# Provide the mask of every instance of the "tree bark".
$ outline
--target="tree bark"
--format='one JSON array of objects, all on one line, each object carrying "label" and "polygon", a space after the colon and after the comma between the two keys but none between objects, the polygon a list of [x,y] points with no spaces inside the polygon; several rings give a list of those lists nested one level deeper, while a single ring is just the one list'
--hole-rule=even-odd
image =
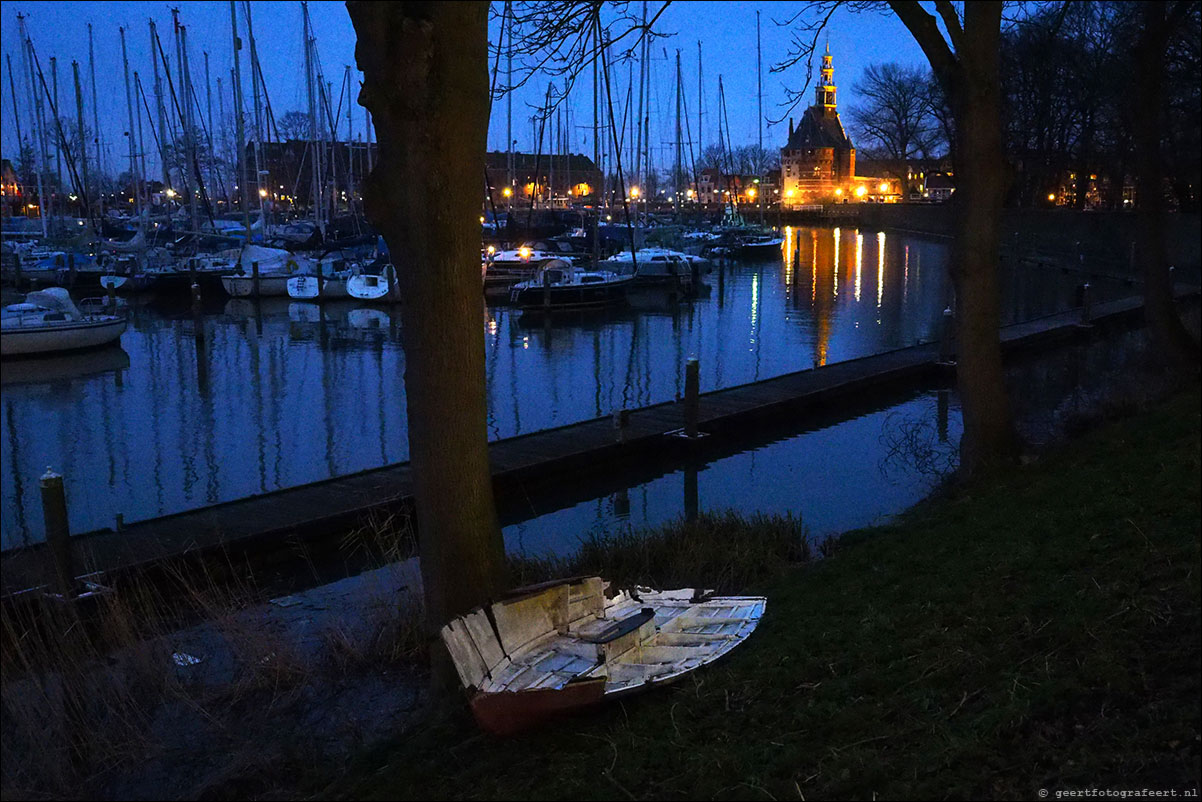
[{"label": "tree bark", "polygon": [[962,405],[964,428],[961,443],[961,470],[968,478],[1015,460],[1019,448],[1003,371],[999,339],[1000,309],[997,278],[1002,208],[1009,178],[1001,135],[999,56],[1001,3],[966,3],[958,94],[953,100],[957,107],[957,161],[955,165],[957,188],[952,200],[956,235],[952,250],[952,277],[957,299],[958,352],[957,381]]},{"label": "tree bark", "polygon": [[961,30],[953,12],[941,12],[956,50],[953,55],[931,15],[914,2],[889,3],[924,51],[949,101],[955,122],[953,158],[956,186],[952,201],[955,234],[950,272],[956,295],[957,346],[957,384],[962,406],[963,428],[960,449],[960,475],[968,480],[1016,461],[1019,445],[1004,379],[999,339],[1000,309],[997,277],[1002,207],[1010,176],[1002,142],[999,48],[1002,3],[981,1],[964,4],[964,24]]},{"label": "tree bark", "polygon": [[1165,87],[1164,60],[1171,25],[1166,16],[1166,4],[1150,2],[1142,4],[1143,28],[1135,52],[1138,97],[1144,112],[1135,115],[1133,129],[1135,144],[1137,179],[1137,250],[1145,281],[1144,313],[1156,351],[1160,353],[1174,372],[1184,376],[1197,376],[1202,355],[1198,343],[1184,326],[1178,314],[1173,294],[1172,278],[1167,259],[1165,232],[1164,171],[1161,147]]},{"label": "tree bark", "polygon": [[428,624],[434,632],[451,618],[492,599],[504,583],[504,551],[494,504],[487,446],[484,348],[478,221],[489,109],[487,2],[347,2],[357,37],[356,60],[365,77],[358,102],[370,110],[378,137],[379,158],[365,185],[366,213],[388,243],[402,299],[402,340],[406,356],[405,386],[419,548]]}]

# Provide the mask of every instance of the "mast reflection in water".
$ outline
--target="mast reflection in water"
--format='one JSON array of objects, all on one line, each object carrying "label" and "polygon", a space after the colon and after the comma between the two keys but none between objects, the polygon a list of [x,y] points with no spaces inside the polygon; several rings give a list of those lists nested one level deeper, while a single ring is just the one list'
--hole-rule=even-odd
[{"label": "mast reflection in water", "polygon": [[[283,299],[212,301],[201,316],[135,303],[116,365],[93,353],[74,366],[49,371],[33,364],[4,368],[2,458],[2,544],[5,549],[42,538],[43,525],[36,479],[49,465],[66,475],[72,532],[111,527],[117,515],[130,522],[399,462],[408,457],[399,310],[362,308],[349,301],[317,305]],[[488,436],[498,439],[673,399],[682,394],[684,359],[699,356],[703,392],[935,339],[947,295],[945,243],[894,233],[824,228],[789,228],[778,260],[729,264],[706,277],[711,289],[695,301],[677,302],[657,293],[638,293],[627,307],[538,321],[508,307],[481,307],[487,353]],[[1006,321],[1055,312],[1071,303],[1073,277],[1047,272],[1002,280]]]}]

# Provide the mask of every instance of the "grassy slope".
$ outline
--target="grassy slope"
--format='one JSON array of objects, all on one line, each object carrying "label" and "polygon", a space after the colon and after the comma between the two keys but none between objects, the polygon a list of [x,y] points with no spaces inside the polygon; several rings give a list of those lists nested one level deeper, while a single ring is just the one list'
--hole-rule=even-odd
[{"label": "grassy slope", "polygon": [[1199,396],[1196,390],[1146,414],[1091,434],[1035,465],[957,499],[924,504],[893,526],[851,534],[834,559],[789,571],[758,589],[770,596],[768,614],[753,638],[725,661],[679,684],[521,738],[499,740],[478,734],[463,709],[364,759],[340,794],[381,798],[669,798],[1032,797],[1040,787],[1197,787],[1199,770]]}]

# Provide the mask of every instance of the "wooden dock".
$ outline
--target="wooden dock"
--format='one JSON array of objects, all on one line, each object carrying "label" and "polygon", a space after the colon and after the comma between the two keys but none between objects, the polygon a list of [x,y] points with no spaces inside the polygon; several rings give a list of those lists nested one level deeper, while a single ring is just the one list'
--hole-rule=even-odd
[{"label": "wooden dock", "polygon": [[[262,553],[295,547],[296,543],[330,540],[367,521],[372,515],[407,508],[412,502],[410,464],[401,463],[131,524],[120,531],[104,530],[72,537],[75,565],[89,572],[122,572],[183,555]],[[490,443],[490,462],[499,505],[507,498],[524,497],[540,484],[563,484],[557,478],[598,472],[619,473],[650,458],[683,461],[701,444],[668,435],[683,426],[683,404],[668,402],[630,411],[621,429],[610,416]],[[700,441],[730,441],[730,437],[786,414],[793,425],[802,424],[805,414],[828,406],[832,400],[875,393],[950,373],[951,368],[939,362],[940,344],[929,343],[700,394],[700,430],[713,436]],[[1081,326],[1081,311],[1076,310],[1002,328],[1001,336],[1004,352],[1043,347],[1052,343],[1088,335],[1090,328]],[[43,584],[43,544],[7,551],[0,562],[0,598]],[[1096,325],[1132,317],[1142,311],[1142,299],[1137,297],[1093,306],[1091,321]]]}]

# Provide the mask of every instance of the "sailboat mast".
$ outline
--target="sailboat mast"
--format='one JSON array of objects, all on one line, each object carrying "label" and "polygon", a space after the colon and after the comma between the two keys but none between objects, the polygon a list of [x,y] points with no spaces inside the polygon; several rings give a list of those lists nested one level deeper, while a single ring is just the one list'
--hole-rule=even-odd
[{"label": "sailboat mast", "polygon": [[45,129],[44,114],[41,95],[37,90],[34,71],[33,44],[27,33],[23,15],[18,14],[21,38],[25,46],[26,63],[28,75],[32,121],[31,125],[35,128],[38,141],[38,155],[39,167],[37,174],[39,209],[43,237],[48,236],[48,201],[45,190],[49,177],[44,175],[48,167],[48,155],[45,142]]},{"label": "sailboat mast", "polygon": [[82,195],[83,205],[87,218],[91,221],[90,184],[86,139],[83,110],[83,97],[79,73],[79,66],[77,61],[72,61],[72,67],[77,113],[77,126],[82,174]]},{"label": "sailboat mast", "polygon": [[162,88],[159,72],[159,61],[156,48],[158,40],[156,26],[154,20],[150,19],[149,23],[150,33],[150,48],[153,71],[154,91],[158,124],[162,179],[163,185],[166,188],[171,186],[169,163],[167,156],[167,127]]},{"label": "sailboat mast", "polygon": [[680,208],[682,162],[681,97],[681,73],[680,50],[676,49],[676,68],[675,95],[676,101],[675,136],[674,189],[674,209],[679,220]]},{"label": "sailboat mast", "polygon": [[307,3],[302,2],[303,20],[303,30],[307,95],[307,104],[309,119],[309,138],[313,156],[311,164],[310,200],[315,223],[320,231],[322,227],[320,184],[320,151],[318,143],[312,55],[312,44],[310,36],[310,24]]},{"label": "sailboat mast", "polygon": [[[98,186],[101,182],[100,177],[104,175],[100,130],[98,122],[98,110],[92,30],[92,25],[88,22],[89,62],[92,106],[93,134],[95,146],[95,153],[96,169],[98,177]],[[101,188],[96,195],[99,201],[98,212],[102,218],[104,214],[104,195]]]},{"label": "sailboat mast", "polygon": [[[506,0],[505,9],[505,24],[508,30],[507,51],[507,84],[506,88],[507,110],[506,144],[507,158],[507,185],[512,193],[515,183],[515,159],[513,149],[513,133],[512,129],[513,115],[513,40],[512,5],[511,0]],[[509,206],[512,207],[512,195],[511,193]]]},{"label": "sailboat mast", "polygon": [[10,54],[6,54],[6,59],[8,67],[10,87],[10,93],[12,98],[14,122],[17,135],[18,145],[18,157],[21,157],[21,152],[24,148],[24,141],[22,133],[19,106],[16,93],[14,77]]},{"label": "sailboat mast", "polygon": [[253,144],[253,151],[255,178],[254,184],[259,204],[259,216],[262,229],[261,236],[266,237],[268,230],[264,208],[265,197],[262,185],[261,147],[264,135],[265,117],[262,109],[266,94],[266,89],[263,83],[261,64],[258,57],[256,40],[253,31],[253,23],[250,4],[247,0],[243,6],[248,38],[251,63],[255,125],[255,134]]},{"label": "sailboat mast", "polygon": [[232,86],[236,132],[236,141],[237,161],[240,167],[240,202],[242,210],[246,244],[250,243],[251,229],[249,211],[249,205],[247,201],[248,181],[244,142],[245,142],[244,119],[242,104],[242,90],[239,55],[242,44],[237,32],[237,13],[235,0],[230,0],[232,42],[233,46],[234,81]]},{"label": "sailboat mast", "polygon": [[354,217],[354,202],[355,198],[354,189],[354,143],[352,110],[353,104],[353,85],[351,81],[351,69],[349,65],[344,66],[344,82],[346,86],[347,106],[346,118],[347,122],[347,143],[348,163],[347,184],[348,212]]},{"label": "sailboat mast", "polygon": [[122,54],[124,82],[127,104],[128,126],[127,140],[130,163],[130,174],[133,185],[135,212],[140,219],[141,213],[141,191],[134,139],[133,101],[129,81],[129,66],[125,38],[124,27],[119,27]]},{"label": "sailboat mast", "polygon": [[[57,67],[57,58],[52,55],[49,59],[52,76],[52,85],[51,112],[55,119],[56,127],[60,126],[58,116],[59,101]],[[52,193],[53,198],[58,199],[61,193],[63,185],[62,160],[63,142],[59,137],[55,142],[55,151],[56,157],[55,161],[57,185]]]},{"label": "sailboat mast", "polygon": [[[704,145],[704,139],[702,131],[703,118],[702,107],[703,103],[702,56],[702,43],[699,39],[697,43],[698,61],[698,81],[697,86],[698,96],[697,115],[698,119],[697,138],[698,145],[697,149],[698,161],[702,157]],[[696,187],[697,194],[696,197],[699,204],[701,200],[700,195],[700,186]]]},{"label": "sailboat mast", "polygon": [[174,13],[177,31],[177,66],[182,106],[181,123],[184,127],[184,140],[186,156],[186,163],[180,171],[185,177],[185,186],[188,192],[192,232],[200,232],[200,223],[197,194],[203,188],[197,187],[195,191],[191,188],[191,168],[195,164],[196,152],[195,134],[192,111],[192,89],[188,67],[185,26],[178,24],[178,9]]},{"label": "sailboat mast", "polygon": [[760,11],[756,10],[757,58],[758,132],[758,143],[757,162],[759,177],[759,185],[756,196],[758,202],[761,226],[764,222],[764,202],[763,195],[764,185],[763,181],[764,173],[763,124],[763,109],[761,40],[760,35]]},{"label": "sailboat mast", "polygon": [[[135,197],[136,209],[144,210],[146,205],[145,186],[145,176],[147,175],[146,152],[144,140],[142,106],[138,104],[136,98],[144,96],[138,71],[134,70],[134,79],[135,99],[133,103],[138,109],[136,118],[138,135],[137,148],[133,155],[137,169],[131,171],[135,181]],[[149,123],[149,110],[147,109],[147,120]]]}]

